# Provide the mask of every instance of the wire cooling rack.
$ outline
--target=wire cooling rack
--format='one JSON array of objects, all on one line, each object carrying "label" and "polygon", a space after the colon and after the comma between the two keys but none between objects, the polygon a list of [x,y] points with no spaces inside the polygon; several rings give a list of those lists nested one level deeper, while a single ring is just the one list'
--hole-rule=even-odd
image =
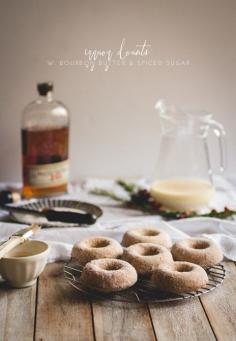
[{"label": "wire cooling rack", "polygon": [[226,275],[226,271],[223,265],[219,264],[207,269],[208,281],[206,286],[196,291],[178,294],[166,293],[154,290],[150,282],[146,280],[140,280],[132,287],[128,289],[121,291],[113,293],[105,293],[89,289],[83,285],[80,280],[80,276],[83,268],[74,262],[70,262],[64,265],[64,276],[71,286],[72,286],[76,289],[81,293],[89,298],[94,299],[109,300],[121,302],[140,303],[154,303],[174,301],[178,301],[191,298],[200,296],[208,293],[212,291],[221,285]]}]

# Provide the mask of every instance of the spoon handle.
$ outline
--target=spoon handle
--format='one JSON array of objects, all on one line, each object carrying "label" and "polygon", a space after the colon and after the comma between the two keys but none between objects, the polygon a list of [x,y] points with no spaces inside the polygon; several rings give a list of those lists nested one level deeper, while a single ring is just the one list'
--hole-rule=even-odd
[{"label": "spoon handle", "polygon": [[0,245],[0,259],[2,258],[10,251],[18,245],[24,242],[24,238],[22,237],[13,236],[5,242]]}]

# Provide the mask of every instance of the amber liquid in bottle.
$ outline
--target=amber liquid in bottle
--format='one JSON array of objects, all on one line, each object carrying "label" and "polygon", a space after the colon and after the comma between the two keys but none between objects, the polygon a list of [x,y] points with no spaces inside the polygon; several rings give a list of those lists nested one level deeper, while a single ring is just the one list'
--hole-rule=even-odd
[{"label": "amber liquid in bottle", "polygon": [[23,194],[25,198],[48,196],[65,193],[67,191],[68,169],[68,143],[69,131],[68,127],[51,127],[47,129],[32,130],[34,129],[22,129],[22,146],[23,168]]}]

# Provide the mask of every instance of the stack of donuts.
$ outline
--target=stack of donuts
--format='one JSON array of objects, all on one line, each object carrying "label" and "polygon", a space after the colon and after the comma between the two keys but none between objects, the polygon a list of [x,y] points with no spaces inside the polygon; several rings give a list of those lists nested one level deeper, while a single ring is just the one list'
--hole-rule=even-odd
[{"label": "stack of donuts", "polygon": [[158,229],[154,227],[137,227],[129,230],[125,233],[121,244],[111,238],[103,237],[94,237],[79,241],[74,246],[72,252],[72,258],[76,260],[83,268],[80,278],[82,284],[91,289],[104,292],[114,292],[124,290],[134,285],[139,278],[147,279],[156,290],[165,291],[175,293],[180,293],[197,290],[206,285],[208,281],[206,269],[219,263],[223,258],[222,252],[218,245],[209,239],[195,238],[187,239],[179,241],[172,245],[170,236],[163,230]]}]

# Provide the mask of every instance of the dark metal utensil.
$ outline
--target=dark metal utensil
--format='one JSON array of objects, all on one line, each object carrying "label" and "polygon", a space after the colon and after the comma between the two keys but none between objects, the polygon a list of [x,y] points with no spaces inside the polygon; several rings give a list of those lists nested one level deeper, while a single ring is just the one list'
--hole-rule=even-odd
[{"label": "dark metal utensil", "polygon": [[49,221],[57,221],[69,223],[84,224],[90,225],[95,223],[97,217],[94,215],[90,213],[84,213],[65,211],[59,211],[49,208],[45,208],[41,211],[39,211],[32,209],[20,207],[15,207],[7,205],[3,207],[11,213],[20,213],[29,214],[40,217],[45,217]]}]

